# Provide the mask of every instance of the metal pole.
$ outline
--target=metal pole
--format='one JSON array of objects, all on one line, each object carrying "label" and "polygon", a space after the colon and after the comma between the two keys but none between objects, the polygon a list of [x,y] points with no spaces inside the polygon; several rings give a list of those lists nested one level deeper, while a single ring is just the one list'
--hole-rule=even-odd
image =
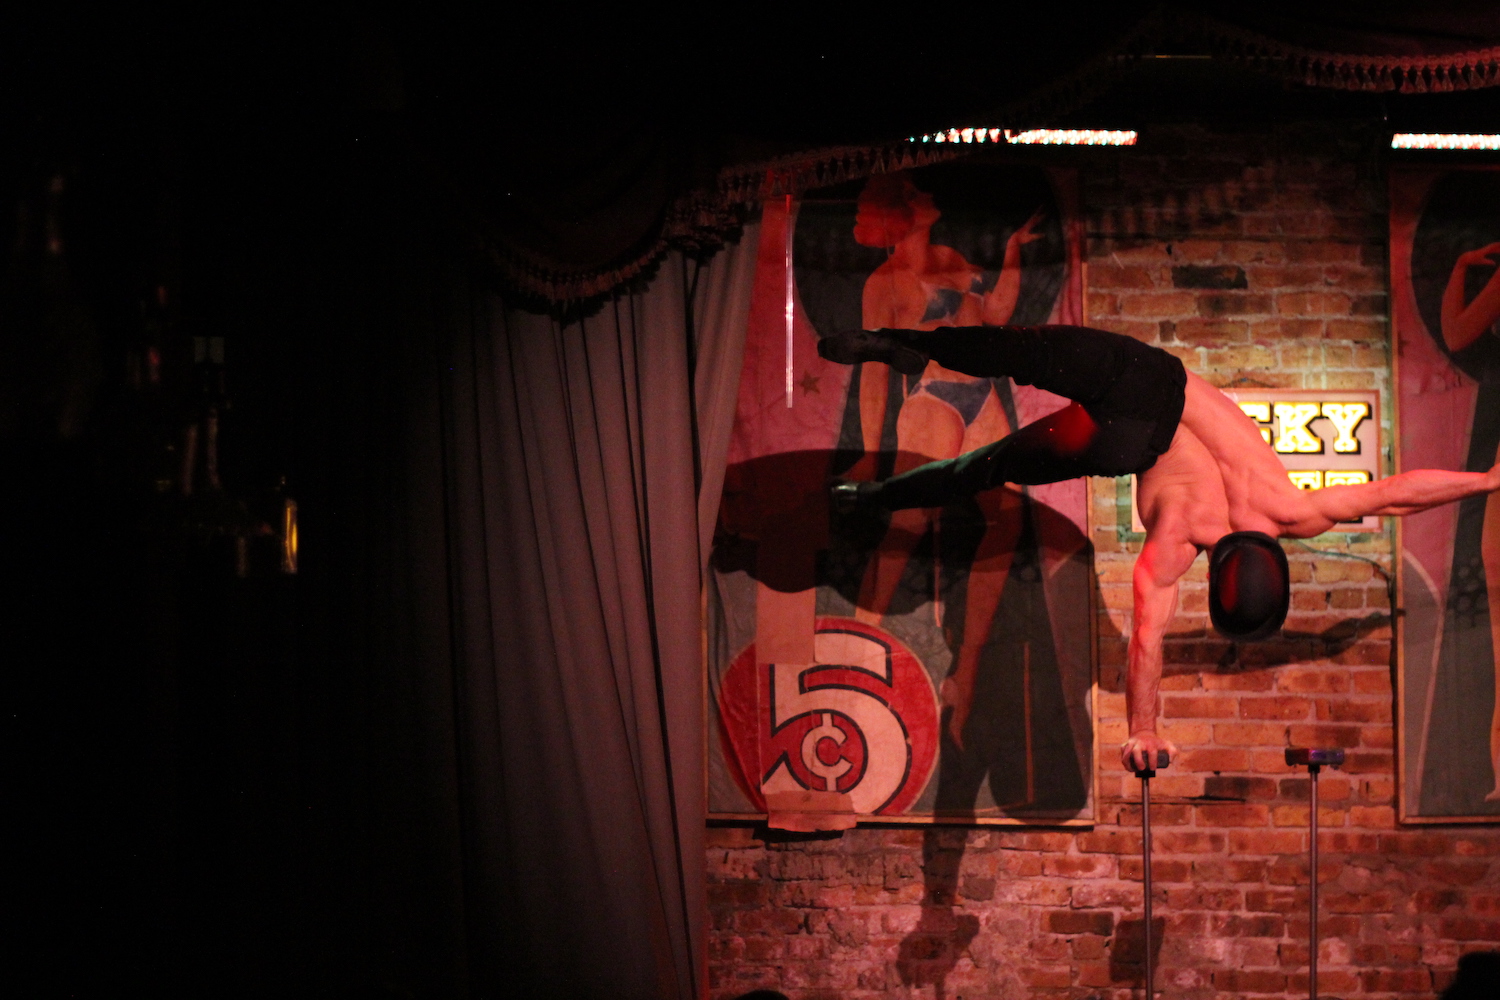
[{"label": "metal pole", "polygon": [[1144,948],[1145,1000],[1154,1000],[1153,912],[1152,901],[1152,850],[1150,820],[1150,779],[1156,776],[1156,769],[1164,769],[1170,764],[1170,757],[1166,750],[1156,752],[1155,768],[1146,768],[1135,772],[1142,782],[1143,880],[1144,896],[1143,914],[1144,918]]},{"label": "metal pole", "polygon": [[1318,924],[1319,907],[1318,902],[1318,778],[1321,765],[1313,763],[1308,766],[1311,780],[1310,805],[1310,927],[1309,984],[1310,1000],[1317,1000],[1318,994],[1317,988],[1318,950],[1319,943]]},{"label": "metal pole", "polygon": [[1145,1000],[1154,1000],[1154,963],[1152,943],[1153,932],[1152,885],[1152,852],[1150,818],[1150,777],[1154,775],[1154,771],[1149,770],[1141,772],[1142,800],[1144,903],[1144,944]]},{"label": "metal pole", "polygon": [[1288,747],[1285,752],[1286,763],[1290,766],[1307,766],[1310,775],[1309,860],[1310,885],[1309,892],[1309,1000],[1317,1000],[1317,971],[1319,938],[1318,921],[1319,912],[1318,897],[1319,892],[1318,879],[1318,777],[1322,766],[1340,767],[1345,761],[1345,751],[1337,748],[1310,748]]}]

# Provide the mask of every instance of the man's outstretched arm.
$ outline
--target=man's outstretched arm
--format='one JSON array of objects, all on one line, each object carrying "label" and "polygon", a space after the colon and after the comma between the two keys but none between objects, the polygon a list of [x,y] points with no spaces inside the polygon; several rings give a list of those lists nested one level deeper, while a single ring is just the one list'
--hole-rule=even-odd
[{"label": "man's outstretched arm", "polygon": [[1384,515],[1401,516],[1415,513],[1472,496],[1500,491],[1500,464],[1486,473],[1416,470],[1366,484],[1328,487],[1308,493],[1308,499],[1318,512],[1333,522],[1351,521],[1367,515]]},{"label": "man's outstretched arm", "polygon": [[1166,750],[1171,756],[1178,748],[1157,734],[1156,725],[1159,712],[1159,685],[1163,667],[1163,640],[1168,626],[1176,610],[1179,580],[1197,556],[1197,548],[1185,540],[1164,541],[1148,536],[1133,572],[1134,622],[1129,648],[1126,690],[1129,737],[1121,748],[1122,762],[1127,769],[1140,770],[1155,766],[1158,751]]}]

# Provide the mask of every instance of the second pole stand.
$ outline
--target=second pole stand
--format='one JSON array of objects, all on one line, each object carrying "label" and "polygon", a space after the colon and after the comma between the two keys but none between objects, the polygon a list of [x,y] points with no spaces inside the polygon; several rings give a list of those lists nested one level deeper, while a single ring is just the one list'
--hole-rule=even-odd
[{"label": "second pole stand", "polygon": [[1318,923],[1319,908],[1318,901],[1318,775],[1323,766],[1338,767],[1344,763],[1345,753],[1343,749],[1289,748],[1285,751],[1285,762],[1290,766],[1306,766],[1310,775],[1309,866],[1310,883],[1309,890],[1309,1000],[1318,1000],[1317,981],[1317,969],[1319,942]]}]

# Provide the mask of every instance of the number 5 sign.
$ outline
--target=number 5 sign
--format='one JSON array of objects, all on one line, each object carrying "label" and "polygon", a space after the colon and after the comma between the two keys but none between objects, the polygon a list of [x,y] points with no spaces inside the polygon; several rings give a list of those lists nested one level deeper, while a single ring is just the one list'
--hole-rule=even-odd
[{"label": "number 5 sign", "polygon": [[918,800],[932,774],[938,751],[939,709],[932,681],[917,657],[894,637],[874,626],[844,618],[820,617],[816,623],[813,664],[757,663],[753,644],[736,656],[725,675],[718,705],[725,756],[736,781],[757,810],[764,811],[768,793],[805,790],[848,794],[856,815],[900,815]]}]

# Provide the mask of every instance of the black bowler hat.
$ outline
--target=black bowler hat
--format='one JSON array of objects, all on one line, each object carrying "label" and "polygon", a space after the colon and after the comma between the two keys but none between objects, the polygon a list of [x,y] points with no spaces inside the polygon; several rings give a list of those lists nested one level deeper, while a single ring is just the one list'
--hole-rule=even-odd
[{"label": "black bowler hat", "polygon": [[1214,545],[1209,562],[1209,604],[1212,623],[1218,632],[1234,641],[1255,641],[1275,633],[1284,622],[1289,606],[1289,569],[1286,555],[1276,540],[1259,531],[1239,531],[1224,536]]}]

